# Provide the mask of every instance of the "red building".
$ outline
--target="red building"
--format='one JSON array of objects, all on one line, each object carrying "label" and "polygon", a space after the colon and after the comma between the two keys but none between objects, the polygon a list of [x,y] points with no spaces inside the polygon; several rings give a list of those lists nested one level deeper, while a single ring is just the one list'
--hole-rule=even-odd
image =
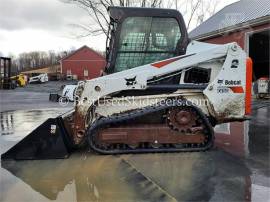
[{"label": "red building", "polygon": [[104,57],[90,48],[86,46],[83,46],[71,54],[61,59],[60,64],[61,62],[61,72],[64,78],[71,78],[80,80],[91,79],[98,77],[99,77],[101,72],[104,68],[106,64],[106,61]]},{"label": "red building", "polygon": [[247,53],[253,60],[253,78],[256,80],[261,77],[269,77],[269,46],[270,24],[270,0],[240,0],[225,7],[189,33],[189,37],[195,40],[217,44],[223,44],[233,42],[237,42]]}]

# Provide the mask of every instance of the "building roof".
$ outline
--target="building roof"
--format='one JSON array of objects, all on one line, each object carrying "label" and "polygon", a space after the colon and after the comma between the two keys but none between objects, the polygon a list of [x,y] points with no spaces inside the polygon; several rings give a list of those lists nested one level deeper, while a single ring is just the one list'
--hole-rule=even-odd
[{"label": "building roof", "polygon": [[220,34],[231,29],[236,29],[237,27],[250,26],[255,25],[253,24],[261,22],[269,23],[270,17],[270,0],[241,0],[231,4],[225,7],[200,25],[189,33],[189,37],[195,39],[205,38],[211,35],[215,35]]},{"label": "building roof", "polygon": [[61,61],[65,60],[69,58],[78,52],[85,48],[91,51],[96,53],[96,54],[104,59],[105,59],[104,56],[103,56],[99,53],[86,45],[83,46],[69,54],[70,55],[65,56],[59,60]]}]

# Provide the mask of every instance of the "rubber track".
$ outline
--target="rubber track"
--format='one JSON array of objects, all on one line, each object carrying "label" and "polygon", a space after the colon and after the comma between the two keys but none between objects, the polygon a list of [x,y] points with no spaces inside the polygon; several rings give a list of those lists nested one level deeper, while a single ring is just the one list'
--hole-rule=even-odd
[{"label": "rubber track", "polygon": [[[182,152],[205,151],[209,149],[213,146],[214,138],[214,132],[212,127],[210,123],[205,115],[199,108],[184,100],[174,99],[170,99],[169,103],[168,100],[159,103],[159,104],[151,106],[129,112],[124,113],[107,117],[104,117],[100,119],[95,121],[87,130],[86,135],[87,133],[88,142],[91,149],[98,153],[105,154],[120,154],[143,153],[147,153],[170,152]],[[204,123],[205,126],[208,131],[208,137],[209,135],[208,142],[202,147],[191,147],[193,146],[182,148],[146,148],[130,149],[128,148],[124,149],[120,149],[104,150],[96,146],[94,141],[94,137],[97,133],[99,129],[100,130],[110,127],[114,125],[119,125],[145,115],[155,112],[169,109],[175,107],[181,107],[186,106],[191,107],[196,110],[196,111]],[[191,145],[193,144],[188,144]]]}]

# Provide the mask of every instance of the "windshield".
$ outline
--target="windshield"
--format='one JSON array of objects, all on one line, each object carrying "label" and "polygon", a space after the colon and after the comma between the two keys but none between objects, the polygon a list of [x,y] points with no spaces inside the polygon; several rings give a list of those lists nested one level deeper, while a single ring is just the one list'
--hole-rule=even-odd
[{"label": "windshield", "polygon": [[121,32],[115,67],[115,71],[121,71],[139,66],[161,60],[169,58],[174,56],[177,44],[181,36],[180,28],[176,19],[172,18],[145,17],[129,17],[123,22]]}]

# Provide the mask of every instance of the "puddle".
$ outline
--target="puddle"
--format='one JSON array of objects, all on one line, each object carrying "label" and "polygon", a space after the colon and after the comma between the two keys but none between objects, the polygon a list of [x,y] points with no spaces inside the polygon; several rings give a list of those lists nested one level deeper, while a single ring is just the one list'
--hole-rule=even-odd
[{"label": "puddle", "polygon": [[[115,156],[100,156],[89,154],[82,155],[77,153],[71,156],[68,160],[25,161],[15,162],[11,161],[3,163],[1,166],[28,185],[35,191],[41,194],[49,200],[66,201],[175,201],[173,197],[167,195],[165,191],[158,189],[160,188],[150,181],[120,158]],[[15,193],[12,189],[16,187],[16,183],[5,182],[10,180],[4,176],[3,188],[1,188],[3,201],[8,201],[10,197],[9,193]],[[23,201],[25,193],[20,193],[16,192],[16,197]],[[4,190],[10,190],[8,192]]]},{"label": "puddle", "polygon": [[[217,131],[216,140],[216,148],[210,151],[205,152],[125,155],[106,156],[95,154],[89,151],[77,151],[65,160],[5,161],[1,162],[0,174],[1,178],[0,201],[103,201],[122,201],[126,202],[133,201],[153,201],[157,202],[178,201],[255,201],[259,198],[266,202],[269,197],[269,179],[267,161],[263,165],[259,160],[261,155],[268,151],[261,148],[257,154],[256,145],[250,144],[257,141],[252,139],[255,132],[246,122],[221,126]],[[49,117],[55,117],[64,111],[54,109],[44,110],[18,111],[0,113],[1,132],[0,141],[1,153],[4,152]],[[258,116],[268,116],[269,111],[264,113],[260,112]],[[257,166],[255,171],[255,167],[249,163],[253,160]],[[270,137],[264,136],[264,143]],[[260,128],[261,133],[266,129]],[[250,124],[255,127],[252,120]],[[258,121],[262,121],[261,117]]]}]

